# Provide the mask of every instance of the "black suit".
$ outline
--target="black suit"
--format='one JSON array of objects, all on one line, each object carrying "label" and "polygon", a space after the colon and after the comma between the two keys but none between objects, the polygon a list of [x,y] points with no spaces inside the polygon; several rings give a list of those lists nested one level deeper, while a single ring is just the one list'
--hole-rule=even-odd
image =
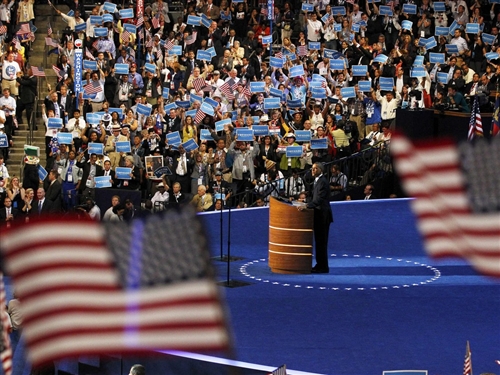
[{"label": "black suit", "polygon": [[63,107],[61,104],[61,93],[58,93],[58,102],[59,104],[67,114],[69,119],[73,118],[73,98],[69,93],[66,95],[66,99],[65,104]]},{"label": "black suit", "polygon": [[[5,207],[0,209],[0,226],[6,221],[7,215],[7,207],[6,209]],[[12,207],[10,208],[14,221],[19,215],[19,211],[16,209]]]},{"label": "black suit", "polygon": [[53,212],[61,212],[62,210],[62,184],[57,180],[54,181],[54,182],[50,184],[46,192],[46,199],[50,200],[52,202],[52,206]]},{"label": "black suit", "polygon": [[314,234],[316,253],[316,264],[315,268],[319,270],[328,271],[328,245],[329,229],[330,225],[333,221],[333,217],[329,201],[329,184],[327,178],[323,175],[321,175],[314,184],[312,192],[312,199],[307,204],[307,209],[314,209]]},{"label": "black suit", "polygon": [[65,109],[58,103],[55,103],[47,98],[45,100],[46,111],[53,110],[56,115],[55,107],[56,109],[56,105],[59,109],[59,118],[63,119],[64,121],[64,113]]},{"label": "black suit", "polygon": [[29,125],[31,115],[33,111],[34,107],[35,98],[37,94],[37,78],[33,76],[24,76],[17,78],[17,82],[20,84],[19,89],[19,99],[17,102],[16,115],[18,123],[22,123],[22,113],[25,109]]},{"label": "black suit", "polygon": [[32,210],[31,210],[34,216],[46,215],[54,212],[53,209],[53,205],[52,201],[51,201],[45,197],[45,198],[42,205],[41,211],[40,211],[38,206],[39,204],[39,200],[35,201],[35,199],[32,204]]},{"label": "black suit", "polygon": [[[80,163],[77,163],[77,166],[83,170],[82,175],[82,177],[80,187],[80,193],[82,193],[86,188],[86,183],[88,178],[90,174],[91,167],[90,163],[86,162],[82,163],[78,162]],[[103,176],[103,168],[100,166],[96,164],[95,167],[95,177],[99,176]]]}]

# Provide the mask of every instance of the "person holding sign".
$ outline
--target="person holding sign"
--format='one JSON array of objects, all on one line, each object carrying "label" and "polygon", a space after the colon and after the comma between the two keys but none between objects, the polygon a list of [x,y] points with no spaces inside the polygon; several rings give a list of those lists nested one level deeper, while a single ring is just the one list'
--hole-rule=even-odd
[{"label": "person holding sign", "polygon": [[259,153],[259,146],[254,137],[253,148],[249,148],[247,142],[237,141],[237,135],[229,147],[228,153],[233,159],[232,175],[233,179],[232,187],[233,195],[243,192],[247,188],[252,189],[252,183],[255,179],[255,173],[253,160],[256,158]]},{"label": "person holding sign", "polygon": [[314,230],[315,252],[316,264],[311,271],[313,273],[329,273],[328,254],[328,244],[329,230],[330,226],[333,221],[333,217],[329,201],[330,192],[329,187],[329,183],[324,174],[324,166],[320,163],[314,163],[312,169],[312,175],[314,178],[313,186],[306,204],[297,207],[299,211],[310,209],[314,209]]}]

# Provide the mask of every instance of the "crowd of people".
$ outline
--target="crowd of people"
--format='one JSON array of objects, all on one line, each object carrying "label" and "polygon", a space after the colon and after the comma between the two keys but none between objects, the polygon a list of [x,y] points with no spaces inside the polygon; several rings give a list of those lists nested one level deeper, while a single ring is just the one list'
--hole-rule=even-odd
[{"label": "crowd of people", "polygon": [[[267,2],[210,0],[183,3],[183,13],[171,12],[163,0],[145,4],[144,13],[138,13],[134,3],[96,5],[87,12],[82,1],[70,0],[52,7],[68,26],[63,30],[53,30],[49,23],[46,41],[51,52],[59,55],[53,68],[58,78],[41,106],[46,132],[45,152],[47,160],[43,192],[35,182],[29,187],[28,180],[37,180],[31,167],[37,160],[29,157],[23,179],[23,201],[30,195],[60,196],[50,210],[67,210],[86,202],[104,182],[96,177],[109,176],[104,186],[138,191],[158,210],[179,200],[192,201],[201,212],[239,203],[242,192],[255,191],[254,202],[267,202],[270,196],[285,195],[297,200],[308,186],[307,172],[315,162],[328,163],[348,156],[370,146],[377,150],[388,148],[397,110],[431,108],[470,111],[472,97],[479,96],[482,111],[493,111],[490,93],[499,85],[498,45],[499,5],[478,1],[352,1],[276,2],[269,9]],[[0,37],[4,51],[0,105],[0,131],[7,137],[7,147],[0,148],[5,161],[8,157],[13,135],[25,109],[28,120],[33,108],[37,74],[27,61],[34,23],[33,0],[13,1],[0,4],[0,19],[4,32]],[[336,163],[331,169],[331,196],[348,187],[349,169]],[[83,69],[81,92],[75,92],[75,41],[82,41]],[[0,191],[6,195],[8,174]],[[364,173],[370,177],[371,164]],[[60,133],[71,133],[69,140]],[[19,198],[9,195],[12,202]]]}]

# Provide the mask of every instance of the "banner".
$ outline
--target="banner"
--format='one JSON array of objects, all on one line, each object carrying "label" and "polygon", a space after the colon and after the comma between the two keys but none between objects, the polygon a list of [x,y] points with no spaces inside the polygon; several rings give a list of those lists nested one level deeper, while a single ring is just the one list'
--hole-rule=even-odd
[{"label": "banner", "polygon": [[311,141],[311,131],[307,130],[296,130],[295,133],[297,142],[307,142]]},{"label": "banner", "polygon": [[79,95],[83,90],[82,81],[83,71],[82,73],[83,59],[83,51],[82,49],[83,43],[79,38],[75,42],[74,59],[74,63],[73,67],[74,71],[74,90],[75,94],[76,108],[78,108]]},{"label": "banner", "polygon": [[311,142],[311,149],[327,149],[328,147],[327,138],[321,138],[319,139],[312,139]]},{"label": "banner", "polygon": [[129,141],[119,141],[115,143],[115,148],[116,152],[130,153],[131,151],[131,146]]},{"label": "banner", "polygon": [[287,146],[286,149],[286,157],[301,157],[303,152],[303,150],[302,146]]},{"label": "banner", "polygon": [[244,128],[237,128],[236,130],[237,140],[240,141],[251,142],[253,141],[254,133],[252,129]]}]

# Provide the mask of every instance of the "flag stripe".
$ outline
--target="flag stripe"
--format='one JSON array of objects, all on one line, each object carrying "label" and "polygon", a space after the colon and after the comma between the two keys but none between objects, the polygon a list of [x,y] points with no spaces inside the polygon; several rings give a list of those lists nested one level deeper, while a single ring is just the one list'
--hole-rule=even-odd
[{"label": "flag stripe", "polygon": [[2,333],[3,350],[0,354],[0,358],[2,365],[3,371],[5,375],[12,375],[12,350],[10,340],[9,332],[10,328],[10,324],[6,309],[7,302],[6,299],[5,287],[3,279],[3,275],[4,274],[0,273],[0,318]]}]

